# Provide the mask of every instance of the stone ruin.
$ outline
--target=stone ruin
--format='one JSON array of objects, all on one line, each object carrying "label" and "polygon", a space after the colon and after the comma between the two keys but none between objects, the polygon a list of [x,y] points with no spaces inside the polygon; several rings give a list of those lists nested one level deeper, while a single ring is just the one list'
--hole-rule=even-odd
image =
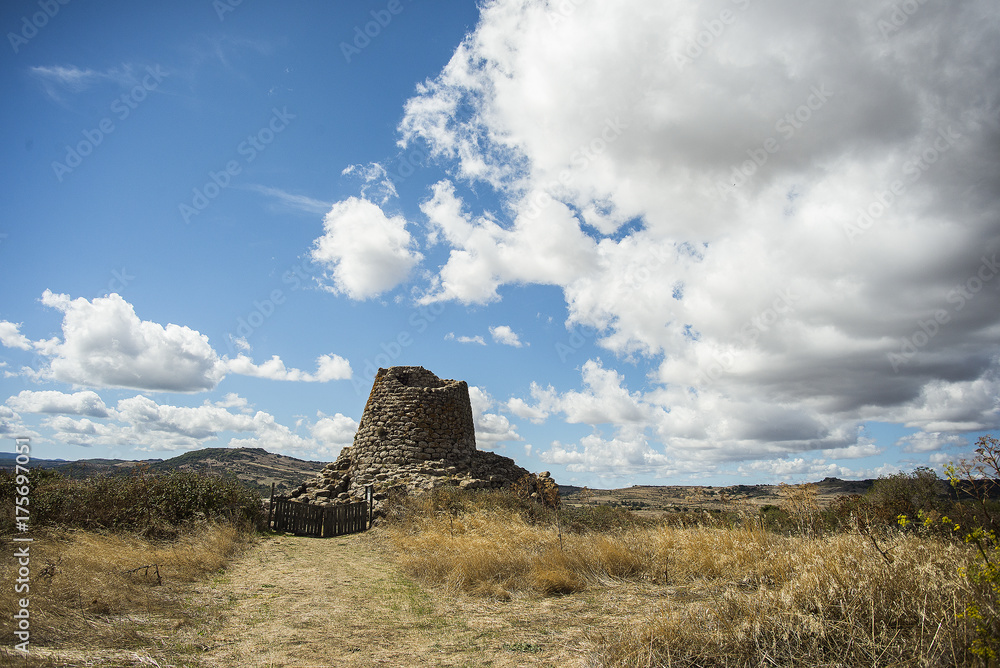
[{"label": "stone ruin", "polygon": [[401,366],[378,370],[352,446],[344,447],[335,462],[329,464],[314,478],[301,485],[289,495],[297,502],[323,506],[351,503],[365,500],[366,486],[373,485],[375,513],[381,513],[389,496],[419,493],[450,485],[464,489],[502,489],[517,486],[534,498],[551,498],[557,486],[547,472],[534,476],[510,459],[491,452],[477,450],[472,410],[467,382],[442,379],[420,366]]}]

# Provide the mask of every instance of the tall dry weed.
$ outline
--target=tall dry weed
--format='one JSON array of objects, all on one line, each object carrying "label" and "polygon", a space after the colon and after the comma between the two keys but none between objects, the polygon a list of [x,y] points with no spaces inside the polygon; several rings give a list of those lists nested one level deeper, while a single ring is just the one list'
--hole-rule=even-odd
[{"label": "tall dry weed", "polygon": [[[221,569],[251,541],[248,531],[226,524],[206,523],[189,529],[175,540],[158,541],[134,535],[101,533],[70,529],[53,529],[35,536],[30,546],[31,570],[30,588],[31,644],[55,647],[112,647],[127,648],[149,643],[149,620],[153,614],[174,619],[173,624],[183,624],[189,614],[179,597],[185,585]],[[0,562],[0,581],[15,581],[18,565],[12,557],[13,549],[8,543]],[[0,597],[0,616],[10,619],[14,613],[15,596]],[[5,625],[0,633],[0,642],[10,645],[15,641],[11,629]]]},{"label": "tall dry weed", "polygon": [[976,557],[968,546],[920,536],[887,533],[878,540],[891,561],[887,563],[863,535],[844,533],[822,536],[788,536],[765,531],[756,525],[699,527],[660,526],[564,535],[561,549],[554,527],[531,524],[515,513],[471,509],[453,514],[432,514],[413,519],[404,527],[391,525],[383,529],[404,566],[414,577],[473,595],[496,598],[564,594],[623,581],[655,583],[669,595],[653,598],[631,619],[623,620],[619,634],[599,639],[594,659],[605,666],[912,665],[974,665],[968,650],[973,629],[961,615],[972,592],[958,571]]}]

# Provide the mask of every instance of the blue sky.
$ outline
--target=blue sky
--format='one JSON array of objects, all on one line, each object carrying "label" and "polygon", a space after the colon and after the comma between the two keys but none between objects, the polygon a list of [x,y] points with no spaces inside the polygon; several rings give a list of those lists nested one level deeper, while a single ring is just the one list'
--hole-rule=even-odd
[{"label": "blue sky", "polygon": [[165,458],[199,447],[248,446],[325,461],[350,442],[379,366],[418,365],[471,386],[479,444],[564,482],[603,487],[637,484],[767,482],[872,476],[955,460],[1000,424],[1000,166],[998,9],[986,0],[962,3],[685,1],[501,0],[487,3],[415,1],[274,4],[233,0],[145,3],[5,2],[0,17],[7,41],[0,66],[4,103],[0,251],[0,435],[30,435],[36,458]]}]

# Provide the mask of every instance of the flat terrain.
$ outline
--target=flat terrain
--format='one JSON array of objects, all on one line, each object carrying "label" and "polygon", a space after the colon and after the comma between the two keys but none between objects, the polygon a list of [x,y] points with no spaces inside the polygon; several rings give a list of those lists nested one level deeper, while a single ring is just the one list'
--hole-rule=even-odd
[{"label": "flat terrain", "polygon": [[[445,590],[421,588],[404,576],[383,552],[374,533],[324,539],[287,536],[265,540],[231,568],[223,579],[199,588],[198,599],[223,603],[219,625],[211,629],[198,629],[200,651],[190,656],[191,665],[217,667],[368,666],[491,666],[496,667],[585,665],[590,635],[614,629],[614,609],[634,606],[639,588],[625,585],[604,592],[543,599],[527,598],[501,602],[450,596]],[[655,593],[646,588],[642,595],[646,598]]]},{"label": "flat terrain", "polygon": [[179,591],[187,609],[183,617],[152,614],[120,621],[138,625],[147,641],[145,648],[99,649],[49,648],[32,643],[30,663],[0,650],[0,666],[139,666],[217,668],[281,668],[377,666],[479,666],[501,668],[528,666],[589,666],[590,654],[602,634],[613,634],[626,619],[633,623],[672,592],[674,588],[622,582],[562,597],[517,596],[504,602],[451,594],[442,588],[418,586],[398,569],[382,546],[377,530],[366,533],[328,539],[282,536],[261,539],[223,573]]}]

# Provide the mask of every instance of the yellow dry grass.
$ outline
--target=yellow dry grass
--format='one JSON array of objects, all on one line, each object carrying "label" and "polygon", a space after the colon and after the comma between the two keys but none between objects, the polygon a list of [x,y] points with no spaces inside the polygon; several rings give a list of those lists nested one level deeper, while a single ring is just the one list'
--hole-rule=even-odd
[{"label": "yellow dry grass", "polygon": [[[250,540],[249,534],[230,525],[206,524],[191,529],[170,541],[156,541],[136,536],[56,528],[35,536],[30,546],[30,595],[31,645],[53,648],[70,647],[76,650],[149,646],[170,629],[189,623],[192,611],[186,609],[181,597],[189,584],[223,568]],[[13,544],[5,539],[0,564],[0,580],[11,584],[16,578],[18,565],[13,558]],[[0,596],[0,616],[11,620],[18,596]],[[2,625],[0,641],[9,648],[16,642],[10,625]]]},{"label": "yellow dry grass", "polygon": [[778,535],[755,528],[688,527],[665,526],[563,536],[561,544],[554,527],[529,525],[517,513],[476,510],[457,514],[425,514],[385,529],[402,566],[413,576],[456,593],[501,600],[599,590],[625,582],[648,583],[652,596],[622,621],[615,632],[595,635],[592,663],[605,666],[912,665],[977,665],[967,650],[972,639],[970,625],[960,615],[975,594],[959,571],[975,558],[967,546],[900,533],[880,538],[880,547],[890,555],[890,565],[864,536],[844,533],[819,537]]}]

